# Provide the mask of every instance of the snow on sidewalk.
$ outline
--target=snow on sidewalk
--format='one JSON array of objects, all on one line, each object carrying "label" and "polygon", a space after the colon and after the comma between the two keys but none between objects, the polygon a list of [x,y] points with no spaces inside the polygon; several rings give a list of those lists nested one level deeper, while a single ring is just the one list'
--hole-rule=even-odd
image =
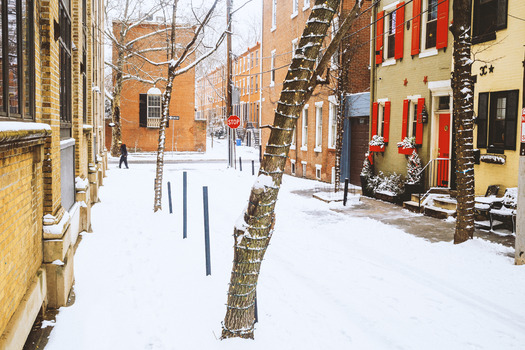
[{"label": "snow on sidewalk", "polygon": [[[165,165],[165,180],[172,183],[175,214],[169,215],[166,186],[163,195],[163,212],[152,213],[154,164],[135,165],[129,170],[111,168],[100,192],[101,202],[92,207],[93,233],[85,233],[75,257],[75,305],[60,310],[46,350],[165,349],[485,349],[522,349],[525,342],[525,297],[525,268],[513,266],[513,260],[506,256],[512,249],[478,239],[456,246],[448,242],[432,243],[371,219],[352,217],[350,209],[343,213],[329,210],[343,204],[326,202],[290,193],[297,190],[314,189],[317,182],[285,176],[276,211],[276,229],[263,264],[258,289],[259,322],[256,326],[255,340],[219,340],[233,255],[233,225],[246,205],[251,185],[255,180],[250,171],[241,172],[225,168],[224,164],[185,164]],[[202,186],[209,186],[212,276],[205,276]],[[182,240],[182,171],[188,171],[189,214],[188,239]]]}]

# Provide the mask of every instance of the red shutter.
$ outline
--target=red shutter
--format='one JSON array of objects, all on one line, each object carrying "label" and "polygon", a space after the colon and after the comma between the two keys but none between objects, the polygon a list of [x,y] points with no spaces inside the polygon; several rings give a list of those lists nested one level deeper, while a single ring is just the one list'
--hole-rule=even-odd
[{"label": "red shutter", "polygon": [[403,102],[403,106],[402,125],[401,140],[404,140],[407,136],[408,116],[409,100],[404,100]]},{"label": "red shutter", "polygon": [[372,117],[371,134],[371,138],[376,135],[377,135],[377,131],[378,113],[378,103],[376,102],[373,103],[372,113]]},{"label": "red shutter", "polygon": [[420,48],[420,30],[421,16],[420,18],[421,10],[421,0],[413,0],[413,11],[412,18],[413,16],[412,25],[412,36],[411,55],[415,55],[419,54]]},{"label": "red shutter", "polygon": [[378,13],[378,18],[376,24],[376,64],[378,64],[382,63],[383,54],[384,26],[384,11],[382,11]]},{"label": "red shutter", "polygon": [[425,104],[425,100],[424,98],[420,98],[419,100],[418,98],[417,111],[417,123],[416,128],[415,143],[418,145],[422,145],[423,135],[423,127],[422,114],[423,108]]},{"label": "red shutter", "polygon": [[396,6],[396,18],[395,41],[395,59],[399,59],[403,57],[404,43],[404,32],[405,4],[403,1]]},{"label": "red shutter", "polygon": [[438,49],[447,47],[448,41],[448,27],[449,5],[449,0],[440,0],[437,9],[438,13],[437,24],[436,45],[437,50]]},{"label": "red shutter", "polygon": [[390,101],[386,101],[385,103],[383,116],[384,126],[383,135],[384,141],[386,144],[389,140],[389,127],[390,119],[391,103]]}]

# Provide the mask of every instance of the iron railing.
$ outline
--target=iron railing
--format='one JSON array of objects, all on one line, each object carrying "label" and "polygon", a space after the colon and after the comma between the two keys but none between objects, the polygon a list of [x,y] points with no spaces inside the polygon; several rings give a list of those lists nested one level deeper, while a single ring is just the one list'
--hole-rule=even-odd
[{"label": "iron railing", "polygon": [[436,158],[430,160],[420,172],[421,178],[425,180],[427,185],[428,189],[422,197],[422,189],[420,186],[419,195],[419,208],[421,208],[421,203],[423,199],[427,197],[431,190],[437,188],[450,189],[451,167],[450,168],[451,160],[448,158]]}]

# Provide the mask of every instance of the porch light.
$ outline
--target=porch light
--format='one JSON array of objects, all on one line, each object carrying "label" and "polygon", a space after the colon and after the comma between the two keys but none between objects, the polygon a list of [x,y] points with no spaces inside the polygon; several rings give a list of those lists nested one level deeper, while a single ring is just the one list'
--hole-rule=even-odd
[{"label": "porch light", "polygon": [[427,123],[428,121],[428,114],[426,106],[426,103],[423,107],[421,114],[421,117],[422,123]]}]

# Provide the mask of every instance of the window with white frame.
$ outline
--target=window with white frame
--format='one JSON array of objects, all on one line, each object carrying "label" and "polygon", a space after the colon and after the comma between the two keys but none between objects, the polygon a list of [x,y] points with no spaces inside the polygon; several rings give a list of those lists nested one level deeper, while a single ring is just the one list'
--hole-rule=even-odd
[{"label": "window with white frame", "polygon": [[322,165],[318,164],[315,165],[316,171],[316,178],[317,180],[321,180],[322,174]]},{"label": "window with white frame", "polygon": [[292,59],[295,55],[295,54],[297,47],[298,39],[296,38],[292,40]]},{"label": "window with white frame", "polygon": [[302,166],[302,177],[306,177],[307,173],[307,162],[305,161],[303,161],[301,162]]},{"label": "window with white frame", "polygon": [[322,101],[320,102],[316,102],[315,105],[316,116],[315,133],[315,147],[314,151],[317,152],[321,152],[322,140],[322,115],[323,103]]},{"label": "window with white frame", "polygon": [[309,8],[310,6],[310,0],[304,0],[304,4],[303,11]]},{"label": "window with white frame", "polygon": [[384,40],[385,50],[384,48],[385,59],[395,58],[395,45],[396,23],[396,10],[386,13],[385,18],[386,19],[385,24],[385,36]]},{"label": "window with white frame", "polygon": [[293,17],[297,16],[298,12],[299,2],[299,0],[292,0],[292,13],[291,17],[293,18]]},{"label": "window with white frame", "polygon": [[302,124],[301,145],[301,149],[303,150],[307,150],[308,132],[308,105],[305,105],[302,112]]},{"label": "window with white frame", "polygon": [[427,49],[431,49],[436,47],[437,24],[438,10],[438,0],[424,0],[423,2],[422,21],[422,48]]},{"label": "window with white frame", "polygon": [[296,175],[296,161],[293,159],[290,160],[291,168],[291,175]]},{"label": "window with white frame", "polygon": [[328,141],[328,148],[334,149],[336,145],[337,131],[337,102],[335,96],[330,96],[329,99],[329,118]]},{"label": "window with white frame", "polygon": [[295,149],[296,147],[296,127],[294,124],[292,135],[292,141],[291,139],[290,149]]},{"label": "window with white frame", "polygon": [[418,103],[417,105],[418,99],[422,96],[418,95],[415,95],[417,96],[408,96],[407,98],[408,102],[407,115],[405,116],[407,121],[406,129],[406,134],[408,138],[415,137],[416,132],[417,120],[417,113]]},{"label": "window with white frame", "polygon": [[159,92],[159,94],[153,93],[152,94],[148,93],[147,98],[147,126],[151,128],[156,128],[160,127],[161,111],[161,96]]},{"label": "window with white frame", "polygon": [[271,53],[271,77],[270,86],[274,86],[275,84],[275,74],[276,76],[275,68],[275,64],[276,50],[272,50]]},{"label": "window with white frame", "polygon": [[275,30],[276,26],[276,14],[277,0],[272,0],[272,26],[271,30]]},{"label": "window with white frame", "polygon": [[[334,69],[338,69],[339,63],[339,49],[337,49],[334,53],[331,58],[331,68]],[[335,16],[332,22],[332,29],[331,38],[333,39],[335,35],[339,29],[339,18]]]}]

